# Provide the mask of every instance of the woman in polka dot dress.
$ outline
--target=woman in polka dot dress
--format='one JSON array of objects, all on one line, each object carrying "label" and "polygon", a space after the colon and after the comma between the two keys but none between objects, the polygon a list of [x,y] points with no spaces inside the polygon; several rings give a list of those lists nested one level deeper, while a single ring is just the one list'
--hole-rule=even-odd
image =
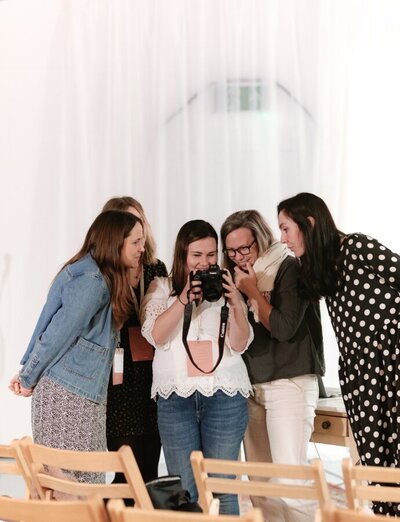
[{"label": "woman in polka dot dress", "polygon": [[[304,295],[316,300],[324,296],[339,347],[339,375],[342,394],[362,464],[379,466],[400,467],[400,433],[399,424],[400,402],[399,342],[400,322],[400,257],[371,237],[359,233],[346,235],[338,230],[324,201],[313,194],[301,193],[280,203],[277,210],[282,239],[300,260],[301,266],[300,288]],[[375,502],[373,506],[374,512],[400,516],[399,504]]]}]

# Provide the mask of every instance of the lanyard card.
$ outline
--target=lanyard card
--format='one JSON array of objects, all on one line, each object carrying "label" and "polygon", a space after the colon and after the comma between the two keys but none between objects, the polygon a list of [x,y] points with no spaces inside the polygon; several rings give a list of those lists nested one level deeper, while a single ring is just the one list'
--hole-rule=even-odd
[{"label": "lanyard card", "polygon": [[154,350],[153,348],[142,335],[140,327],[129,327],[128,330],[130,348],[132,360],[134,362],[148,361],[152,361],[154,357]]},{"label": "lanyard card", "polygon": [[113,362],[112,381],[113,385],[118,385],[123,383],[124,356],[124,349],[118,346],[115,351]]},{"label": "lanyard card", "polygon": [[[200,368],[204,371],[210,371],[213,367],[213,363],[212,342],[208,340],[204,340],[198,341],[188,341],[188,345],[193,359]],[[210,373],[204,373],[194,366],[187,355],[187,373],[188,377],[196,377],[201,376],[205,377],[210,376],[214,374],[214,372]]]}]

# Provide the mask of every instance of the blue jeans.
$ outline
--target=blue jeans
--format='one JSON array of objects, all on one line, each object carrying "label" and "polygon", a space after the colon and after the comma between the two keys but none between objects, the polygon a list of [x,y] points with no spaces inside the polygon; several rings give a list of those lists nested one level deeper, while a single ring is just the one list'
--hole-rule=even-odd
[{"label": "blue jeans", "polygon": [[[190,461],[190,455],[193,450],[201,450],[206,458],[237,460],[241,444],[247,424],[248,417],[247,408],[247,400],[239,393],[231,397],[220,391],[216,391],[212,397],[205,397],[197,391],[186,399],[173,393],[168,399],[158,398],[158,424],[165,458],[169,474],[180,475],[183,487],[188,490],[193,501],[197,500],[198,496]],[[237,495],[217,495],[220,500],[220,512],[228,514],[239,514],[239,508]]]}]

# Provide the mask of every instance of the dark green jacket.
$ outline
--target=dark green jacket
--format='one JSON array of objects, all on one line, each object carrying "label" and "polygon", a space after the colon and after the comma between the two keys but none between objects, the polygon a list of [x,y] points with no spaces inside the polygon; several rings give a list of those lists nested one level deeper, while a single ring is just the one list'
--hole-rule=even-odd
[{"label": "dark green jacket", "polygon": [[270,317],[271,333],[260,323],[255,323],[253,313],[249,311],[249,320],[254,330],[254,340],[243,356],[252,383],[270,382],[277,379],[290,378],[307,374],[323,375],[325,371],[322,331],[319,304],[310,302],[301,298],[298,293],[297,286],[299,265],[295,258],[288,257],[282,262],[276,277],[270,301],[273,307]]}]

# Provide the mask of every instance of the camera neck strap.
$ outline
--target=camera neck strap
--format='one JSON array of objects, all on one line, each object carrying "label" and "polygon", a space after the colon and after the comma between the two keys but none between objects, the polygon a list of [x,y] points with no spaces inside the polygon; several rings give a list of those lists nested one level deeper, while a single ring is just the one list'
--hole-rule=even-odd
[{"label": "camera neck strap", "polygon": [[224,349],[225,340],[229,311],[226,298],[225,299],[225,304],[221,307],[220,318],[220,326],[218,338],[218,343],[219,351],[218,358],[212,370],[206,371],[199,367],[194,360],[187,342],[187,337],[191,321],[192,311],[193,304],[189,302],[185,305],[183,326],[182,333],[182,340],[189,359],[194,366],[200,371],[205,374],[210,374],[214,372],[222,360]]}]

